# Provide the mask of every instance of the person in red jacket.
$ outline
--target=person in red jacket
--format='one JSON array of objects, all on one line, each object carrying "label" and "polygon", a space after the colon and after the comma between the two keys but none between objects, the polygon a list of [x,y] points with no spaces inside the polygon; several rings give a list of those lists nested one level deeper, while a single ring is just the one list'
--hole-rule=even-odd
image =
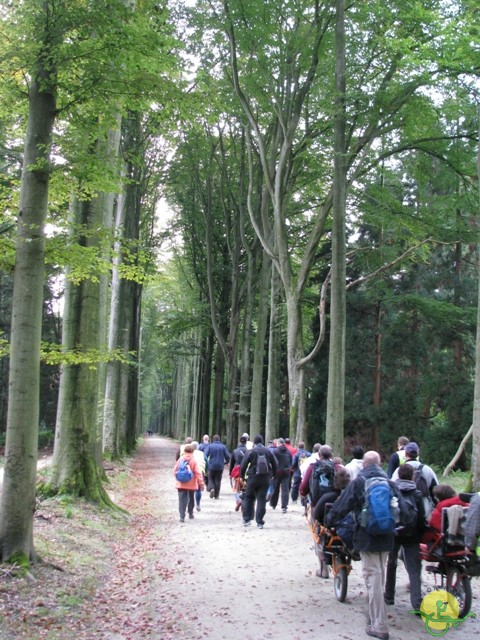
[{"label": "person in red jacket", "polygon": [[470,505],[462,500],[461,500],[454,488],[446,484],[439,484],[434,487],[432,491],[434,498],[437,502],[431,514],[428,524],[428,528],[425,532],[422,541],[427,542],[434,540],[437,534],[441,532],[442,526],[442,508],[454,505],[459,505],[463,507],[467,507]]},{"label": "person in red jacket", "polygon": [[205,487],[201,468],[200,464],[196,462],[193,455],[194,447],[190,444],[186,444],[184,448],[183,453],[176,462],[173,473],[176,474],[182,460],[187,461],[193,474],[192,478],[185,482],[176,481],[176,487],[178,491],[179,505],[180,522],[185,522],[186,512],[188,508],[189,520],[194,518],[193,512],[195,504],[195,492],[198,488],[203,491]]}]

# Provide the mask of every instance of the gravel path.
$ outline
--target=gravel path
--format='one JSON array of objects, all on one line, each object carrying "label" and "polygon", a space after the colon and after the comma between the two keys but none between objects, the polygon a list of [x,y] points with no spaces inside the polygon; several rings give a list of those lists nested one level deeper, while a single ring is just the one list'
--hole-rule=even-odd
[{"label": "gravel path", "polygon": [[[131,494],[126,505],[132,511],[134,502],[139,506],[139,512],[155,514],[151,548],[145,568],[150,585],[148,603],[156,639],[176,638],[219,640],[238,638],[245,640],[304,640],[309,637],[319,637],[325,640],[368,638],[365,632],[365,588],[360,573],[360,563],[355,562],[350,576],[346,603],[340,603],[335,599],[332,581],[316,577],[317,562],[309,530],[305,523],[300,505],[290,505],[287,514],[268,508],[264,530],[242,527],[241,515],[234,510],[235,504],[225,472],[220,500],[213,500],[204,492],[200,512],[184,524],[179,523],[177,495],[172,471],[175,459],[176,444],[166,439],[154,437],[146,439],[133,464],[133,476],[141,479],[139,499],[132,502]],[[406,573],[399,567],[396,604],[388,607],[391,640],[431,638],[420,620],[411,614]],[[447,631],[456,640],[469,640],[480,632],[480,620],[470,619],[457,628]],[[478,611],[478,579],[474,579],[474,611]],[[162,566],[161,574],[155,573],[155,566]]]}]

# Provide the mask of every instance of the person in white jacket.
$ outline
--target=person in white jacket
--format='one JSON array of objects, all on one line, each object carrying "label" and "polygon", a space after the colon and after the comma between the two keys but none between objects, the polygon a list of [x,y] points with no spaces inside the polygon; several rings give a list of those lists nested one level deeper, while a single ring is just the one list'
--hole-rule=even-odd
[{"label": "person in white jacket", "polygon": [[354,480],[363,468],[363,462],[364,450],[361,446],[357,445],[352,448],[352,454],[353,458],[345,467],[349,472],[351,480]]}]

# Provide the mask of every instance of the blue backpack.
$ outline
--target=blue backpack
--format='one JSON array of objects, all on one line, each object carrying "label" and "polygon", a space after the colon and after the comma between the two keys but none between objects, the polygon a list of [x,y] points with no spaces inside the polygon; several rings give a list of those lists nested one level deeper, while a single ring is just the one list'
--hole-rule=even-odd
[{"label": "blue backpack", "polygon": [[183,458],[181,458],[179,465],[175,474],[176,480],[180,482],[186,482],[190,481],[193,477],[193,472],[190,467],[188,461]]},{"label": "blue backpack", "polygon": [[393,511],[392,500],[393,495],[391,487],[387,478],[378,476],[365,479],[365,501],[364,506],[360,515],[360,525],[366,529],[369,534],[374,535],[382,535],[393,534],[395,530],[395,519]]}]

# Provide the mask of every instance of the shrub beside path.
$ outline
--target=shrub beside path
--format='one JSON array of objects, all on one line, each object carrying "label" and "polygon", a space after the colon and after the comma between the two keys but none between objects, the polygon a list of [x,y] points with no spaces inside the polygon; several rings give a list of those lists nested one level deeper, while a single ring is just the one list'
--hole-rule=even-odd
[{"label": "shrub beside path", "polygon": [[[264,530],[242,526],[225,472],[220,500],[211,500],[207,492],[203,493],[201,511],[183,524],[179,522],[177,494],[172,473],[177,445],[170,440],[154,436],[146,439],[124,469],[116,468],[112,484],[113,499],[131,514],[126,518],[99,512],[88,505],[65,518],[65,508],[43,502],[36,517],[37,545],[48,564],[33,567],[31,578],[0,578],[0,639],[5,640],[228,640],[235,637],[244,640],[303,640],[316,637],[326,640],[355,640],[365,637],[365,589],[358,562],[350,573],[347,601],[339,604],[334,596],[332,579],[324,580],[315,576],[317,565],[309,530],[305,523],[300,505],[290,505],[287,514],[268,508]],[[388,608],[391,640],[430,638],[420,619],[408,613],[410,606],[404,569],[399,568],[396,605]],[[457,640],[469,640],[479,633],[479,620],[469,619],[458,628],[447,633]],[[477,578],[474,583],[474,602],[472,610],[480,613]]]}]

